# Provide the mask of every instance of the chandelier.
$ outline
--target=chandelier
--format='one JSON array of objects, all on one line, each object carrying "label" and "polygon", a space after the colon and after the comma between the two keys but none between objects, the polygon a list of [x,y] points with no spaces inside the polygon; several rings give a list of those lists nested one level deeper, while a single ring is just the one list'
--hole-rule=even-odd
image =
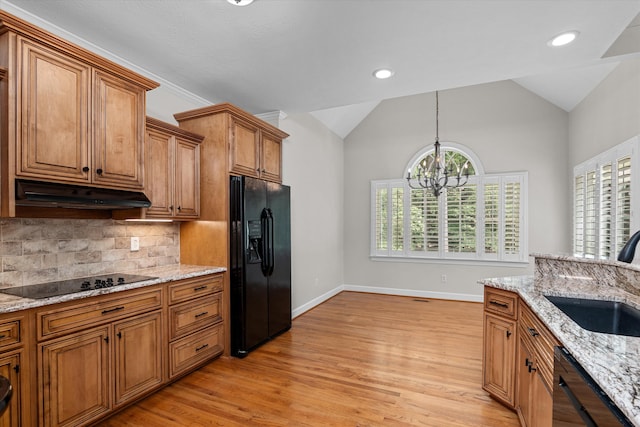
[{"label": "chandelier", "polygon": [[414,170],[414,176],[410,175],[413,171],[409,170],[406,177],[409,187],[416,189],[421,188],[430,190],[436,198],[441,194],[444,189],[461,187],[467,183],[469,175],[469,164],[467,160],[461,167],[451,155],[448,160],[441,153],[441,146],[439,142],[439,110],[438,93],[436,90],[436,134],[434,146],[434,153],[423,158]]}]

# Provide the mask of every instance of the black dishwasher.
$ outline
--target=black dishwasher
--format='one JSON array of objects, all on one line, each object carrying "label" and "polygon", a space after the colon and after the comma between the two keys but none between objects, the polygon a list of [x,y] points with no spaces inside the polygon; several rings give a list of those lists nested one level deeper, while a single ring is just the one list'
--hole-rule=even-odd
[{"label": "black dishwasher", "polygon": [[634,427],[628,419],[611,400],[607,395],[564,347],[556,347],[554,361],[553,419],[553,427],[614,427],[625,426]]}]

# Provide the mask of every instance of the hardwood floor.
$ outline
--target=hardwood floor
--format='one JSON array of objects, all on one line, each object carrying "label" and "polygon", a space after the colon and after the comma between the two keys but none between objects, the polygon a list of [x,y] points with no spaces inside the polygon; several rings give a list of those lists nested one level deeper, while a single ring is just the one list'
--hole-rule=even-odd
[{"label": "hardwood floor", "polygon": [[490,398],[481,388],[482,330],[482,304],[344,292],[295,319],[291,330],[249,354],[245,359],[224,358],[215,361],[102,423],[102,426],[143,426],[148,427],[199,426],[461,426],[518,427],[519,423],[515,414]]}]

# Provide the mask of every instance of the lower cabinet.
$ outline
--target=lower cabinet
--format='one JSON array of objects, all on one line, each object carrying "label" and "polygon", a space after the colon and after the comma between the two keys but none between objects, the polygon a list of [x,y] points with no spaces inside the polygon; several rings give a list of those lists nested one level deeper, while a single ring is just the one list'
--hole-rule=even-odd
[{"label": "lower cabinet", "polygon": [[42,424],[46,426],[59,426],[84,424],[103,416],[113,409],[158,386],[163,383],[162,366],[162,316],[160,310],[118,322],[69,335],[39,345],[39,363],[42,373],[41,383],[42,401]]},{"label": "lower cabinet", "polygon": [[22,400],[21,392],[22,390],[20,370],[22,356],[22,351],[18,350],[10,353],[3,354],[0,358],[0,375],[9,379],[13,389],[13,394],[8,407],[0,419],[0,427],[17,427],[23,425],[21,416]]},{"label": "lower cabinet", "polygon": [[483,351],[483,388],[494,398],[516,411],[523,427],[552,427],[553,352],[554,346],[559,345],[558,341],[531,310],[515,293],[485,286],[484,334]]},{"label": "lower cabinet", "polygon": [[42,426],[50,426],[77,425],[91,421],[110,411],[110,382],[109,355],[110,351],[109,340],[109,327],[105,326],[78,333],[40,345],[38,355],[40,359],[38,364],[42,372],[40,388],[42,395]]},{"label": "lower cabinet", "polygon": [[560,344],[551,333],[525,304],[520,304],[518,335],[518,361],[517,366],[518,388],[516,400],[516,408],[522,425],[526,427],[551,427],[553,415],[553,399],[552,395],[553,385],[553,347]]}]

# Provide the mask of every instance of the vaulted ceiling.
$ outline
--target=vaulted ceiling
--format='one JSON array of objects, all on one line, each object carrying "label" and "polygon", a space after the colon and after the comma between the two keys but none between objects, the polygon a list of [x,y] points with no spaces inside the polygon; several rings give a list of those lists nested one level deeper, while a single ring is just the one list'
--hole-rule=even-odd
[{"label": "vaulted ceiling", "polygon": [[[508,79],[513,80],[562,108],[569,111],[622,60],[640,56],[640,21],[634,19],[640,11],[640,0],[258,0],[249,6],[239,7],[220,0],[0,0],[0,7],[23,18],[38,17],[63,36],[67,32],[110,53],[116,58],[135,65],[162,81],[169,82],[212,103],[229,102],[255,114],[273,111],[311,112],[343,138],[379,102],[384,99]],[[547,44],[551,37],[567,30],[578,30],[581,34],[573,44],[560,48],[551,48]],[[377,80],[372,75],[374,69],[390,66],[396,73],[389,80]]]}]

